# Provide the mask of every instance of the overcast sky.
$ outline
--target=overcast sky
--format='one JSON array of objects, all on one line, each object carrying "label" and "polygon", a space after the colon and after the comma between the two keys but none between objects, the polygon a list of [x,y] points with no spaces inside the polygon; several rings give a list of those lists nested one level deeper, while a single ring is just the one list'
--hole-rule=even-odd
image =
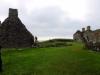
[{"label": "overcast sky", "polygon": [[34,35],[42,39],[49,37],[49,38],[54,37],[66,37],[64,38],[72,37],[76,30],[81,30],[82,27],[86,27],[86,26],[90,25],[93,30],[99,28],[100,28],[100,10],[100,0],[0,0],[0,20],[3,21],[4,21],[4,19],[8,17],[8,9],[10,8],[14,8],[18,9],[19,13],[19,17],[21,20],[25,25],[30,32]]}]

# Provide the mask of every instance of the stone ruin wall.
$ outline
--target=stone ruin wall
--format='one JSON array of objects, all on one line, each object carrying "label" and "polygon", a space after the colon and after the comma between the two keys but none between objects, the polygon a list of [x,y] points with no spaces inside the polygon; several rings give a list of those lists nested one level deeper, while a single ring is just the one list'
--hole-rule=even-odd
[{"label": "stone ruin wall", "polygon": [[82,33],[78,30],[73,36],[73,39],[79,41],[79,42],[82,41],[81,36],[80,34]]},{"label": "stone ruin wall", "polygon": [[[78,38],[80,39],[83,38],[79,36],[83,34],[83,37],[88,41],[95,42],[99,41],[97,42],[100,42],[100,31],[96,32],[97,31],[92,31],[90,26],[87,26],[87,27],[86,31],[85,28],[82,28],[82,29],[81,33],[77,34],[79,33],[75,33],[73,36],[74,38]],[[79,40],[78,39],[78,41],[79,41]]]},{"label": "stone ruin wall", "polygon": [[18,16],[18,10],[16,9],[9,8],[9,12],[8,16],[4,21],[4,23],[3,21],[0,27],[0,45],[2,45],[2,47],[7,48],[15,48],[18,47],[16,48],[24,47],[22,48],[27,47],[32,47],[33,44],[34,46],[34,37],[26,28],[24,24],[23,24]]}]

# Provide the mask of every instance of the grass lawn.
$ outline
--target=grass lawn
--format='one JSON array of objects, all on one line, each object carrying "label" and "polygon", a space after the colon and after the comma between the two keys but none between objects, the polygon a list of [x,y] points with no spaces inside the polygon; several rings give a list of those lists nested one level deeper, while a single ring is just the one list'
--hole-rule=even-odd
[{"label": "grass lawn", "polygon": [[11,48],[11,50],[7,50],[3,49],[2,54],[3,66],[4,72],[0,75],[100,75],[100,53],[98,52],[93,52],[88,50],[84,50],[82,49],[82,45],[79,43],[73,43],[73,45],[72,46],[64,47],[45,48],[34,48],[17,50],[17,49],[12,50]]}]

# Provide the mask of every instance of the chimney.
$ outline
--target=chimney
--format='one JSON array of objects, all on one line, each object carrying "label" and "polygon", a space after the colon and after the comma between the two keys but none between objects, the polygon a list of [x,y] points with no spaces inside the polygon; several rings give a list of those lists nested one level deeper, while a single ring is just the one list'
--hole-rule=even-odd
[{"label": "chimney", "polygon": [[18,17],[18,10],[17,9],[9,8],[9,17]]},{"label": "chimney", "polygon": [[85,28],[82,28],[82,32],[85,32]]},{"label": "chimney", "polygon": [[90,31],[91,29],[91,27],[89,26],[87,26],[87,31]]}]

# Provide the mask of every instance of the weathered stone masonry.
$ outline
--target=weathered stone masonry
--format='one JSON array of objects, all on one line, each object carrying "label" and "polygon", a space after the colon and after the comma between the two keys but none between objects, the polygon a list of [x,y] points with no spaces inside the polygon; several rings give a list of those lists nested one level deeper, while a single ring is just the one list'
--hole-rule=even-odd
[{"label": "weathered stone masonry", "polygon": [[21,21],[18,16],[18,10],[16,9],[9,8],[9,13],[8,18],[6,18],[2,24],[0,26],[0,43],[3,47],[8,48],[14,48],[19,47],[17,48],[22,47],[32,47],[32,46],[34,43],[34,36],[27,30],[25,26]]},{"label": "weathered stone masonry", "polygon": [[87,26],[87,30],[84,29],[86,28],[82,28],[82,31],[77,32],[79,31],[77,31],[73,36],[74,40],[79,41],[80,41],[84,42],[87,47],[95,50],[99,50],[100,52],[100,29],[94,30],[95,31],[91,30],[91,27],[89,26]]}]

